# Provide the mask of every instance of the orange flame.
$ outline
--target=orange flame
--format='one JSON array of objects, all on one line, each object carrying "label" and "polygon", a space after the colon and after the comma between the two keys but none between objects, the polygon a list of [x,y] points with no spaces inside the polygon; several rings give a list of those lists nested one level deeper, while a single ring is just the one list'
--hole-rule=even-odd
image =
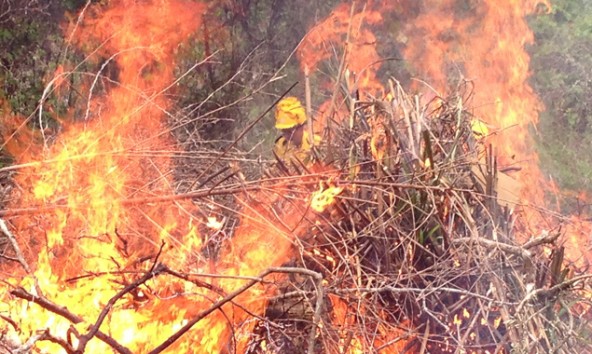
[{"label": "orange flame", "polygon": [[404,351],[407,341],[403,339],[404,335],[403,331],[384,328],[382,324],[377,325],[375,336],[372,343],[368,343],[366,333],[352,333],[352,328],[356,328],[356,321],[365,315],[366,308],[355,308],[347,304],[347,302],[335,295],[328,295],[331,301],[333,321],[331,322],[338,328],[337,339],[337,348],[336,352],[342,353],[359,354],[373,352],[380,347],[380,352],[389,353],[400,353]]},{"label": "orange flame", "polygon": [[[538,167],[538,157],[528,130],[538,122],[538,113],[543,107],[527,81],[529,74],[529,57],[525,50],[525,45],[533,42],[533,36],[524,17],[533,11],[538,2],[524,1],[487,2],[473,5],[471,9],[457,9],[458,3],[446,1],[425,8],[417,18],[407,24],[405,31],[409,40],[405,50],[406,59],[415,65],[420,76],[441,92],[445,92],[450,84],[454,84],[450,77],[462,77],[474,81],[476,89],[471,105],[475,107],[475,113],[498,131],[489,138],[498,151],[501,166],[518,165],[522,168],[516,181],[521,184],[520,195],[522,202],[538,206],[545,205],[543,189],[537,185],[545,180]],[[527,221],[525,225],[535,231],[535,226],[543,220],[532,212],[526,212]],[[471,12],[473,16],[460,15],[462,11]]]},{"label": "orange flame", "polygon": [[[236,230],[233,245],[224,248],[217,263],[208,262],[201,256],[202,236],[198,232],[199,221],[191,215],[192,203],[164,201],[152,202],[156,196],[174,194],[169,178],[170,162],[152,151],[169,150],[173,143],[166,138],[163,118],[168,104],[164,94],[173,85],[174,50],[198,28],[205,5],[181,0],[139,2],[129,0],[112,7],[93,6],[81,26],[72,25],[74,42],[88,54],[87,60],[102,61],[101,70],[88,85],[88,103],[77,123],[66,126],[54,144],[40,153],[40,149],[23,150],[22,146],[34,146],[42,137],[28,135],[10,115],[3,119],[13,121],[10,127],[4,126],[2,133],[9,134],[8,128],[20,129],[20,133],[9,138],[8,146],[22,164],[33,166],[18,178],[18,183],[25,188],[22,197],[13,204],[52,211],[31,221],[30,216],[11,219],[26,257],[32,264],[33,274],[15,274],[13,269],[2,269],[12,273],[7,291],[18,286],[31,293],[41,290],[43,296],[85,320],[75,326],[79,333],[85,333],[109,301],[126,285],[148,270],[157,254],[161,262],[194,274],[211,273],[229,277],[212,281],[210,287],[165,276],[155,277],[132,296],[126,297],[115,304],[100,329],[133,352],[149,352],[226,294],[232,293],[246,282],[241,276],[255,276],[271,266],[279,266],[287,257],[291,238],[273,225],[261,212],[254,209],[244,212],[250,221]],[[191,331],[170,347],[175,352],[219,353],[231,340],[232,329],[248,329],[250,325],[243,323],[247,315],[243,308],[262,315],[268,287],[258,284],[194,325]],[[0,310],[4,315],[18,320],[19,334],[7,326],[7,331],[24,341],[38,330],[48,328],[53,336],[66,340],[71,329],[71,322],[34,304],[11,297],[9,292],[2,292]],[[109,346],[94,338],[87,345],[86,352],[109,352]],[[60,346],[41,340],[35,345],[42,351],[59,352]],[[232,339],[237,347],[244,348],[250,337],[243,335]],[[206,226],[218,229],[222,226],[211,218]],[[164,241],[168,246],[158,251]]]},{"label": "orange flame", "polygon": [[376,94],[384,89],[375,75],[380,65],[381,58],[377,51],[377,40],[375,35],[367,26],[382,22],[382,17],[378,9],[365,8],[358,12],[352,12],[351,6],[345,3],[337,6],[329,16],[310,31],[298,51],[300,61],[304,71],[313,70],[323,61],[332,57],[335,47],[341,49],[345,43],[345,60],[347,68],[359,76],[355,85],[366,93]]},{"label": "orange flame", "polygon": [[[526,16],[540,9],[541,4],[548,9],[552,8],[548,2],[526,0],[520,1],[508,0],[503,2],[489,1],[472,5],[470,9],[458,9],[460,3],[452,1],[439,2],[423,9],[420,14],[406,25],[405,34],[409,40],[404,52],[408,62],[413,63],[420,78],[424,79],[440,92],[445,92],[450,84],[455,84],[451,77],[462,77],[474,82],[475,88],[471,104],[476,115],[497,129],[487,137],[496,149],[501,167],[519,167],[519,171],[512,174],[514,181],[518,185],[520,205],[525,206],[519,209],[521,215],[517,220],[523,237],[528,237],[557,226],[540,209],[547,205],[544,191],[552,188],[552,182],[547,181],[540,170],[538,157],[530,132],[537,124],[539,111],[544,108],[528,82],[530,59],[524,47],[535,39],[526,22]],[[568,236],[568,253],[572,260],[583,260],[583,249],[575,236]],[[585,222],[573,218],[569,221],[570,229],[588,228]],[[459,15],[463,12],[472,12],[472,16]]]}]

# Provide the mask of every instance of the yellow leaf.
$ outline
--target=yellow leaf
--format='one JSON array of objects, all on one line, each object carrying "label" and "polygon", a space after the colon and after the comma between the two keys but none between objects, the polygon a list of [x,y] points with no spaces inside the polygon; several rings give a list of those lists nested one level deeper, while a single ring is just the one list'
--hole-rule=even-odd
[{"label": "yellow leaf", "polygon": [[330,187],[323,191],[314,192],[311,203],[311,208],[318,212],[323,212],[328,206],[333,204],[334,198],[338,195],[343,191],[343,187]]},{"label": "yellow leaf", "polygon": [[471,129],[476,138],[481,138],[489,135],[489,129],[487,125],[485,123],[478,119],[473,119],[470,124],[471,124]]}]

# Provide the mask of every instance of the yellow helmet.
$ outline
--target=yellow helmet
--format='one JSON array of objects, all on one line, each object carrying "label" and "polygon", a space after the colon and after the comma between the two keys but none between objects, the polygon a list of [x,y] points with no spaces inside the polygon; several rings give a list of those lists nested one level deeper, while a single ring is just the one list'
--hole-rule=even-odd
[{"label": "yellow helmet", "polygon": [[279,102],[276,107],[275,116],[275,127],[278,129],[288,129],[302,124],[306,122],[306,115],[305,110],[298,98],[294,97],[286,97]]}]

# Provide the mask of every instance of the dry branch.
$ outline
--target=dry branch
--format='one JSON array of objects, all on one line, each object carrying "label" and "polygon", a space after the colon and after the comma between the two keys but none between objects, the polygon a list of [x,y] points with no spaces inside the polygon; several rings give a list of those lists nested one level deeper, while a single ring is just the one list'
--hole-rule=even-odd
[{"label": "dry branch", "polygon": [[[340,324],[324,320],[322,333],[317,335],[316,352],[339,352],[350,347],[354,338],[362,342],[366,351],[385,347],[371,334],[383,327],[402,327],[400,335],[381,339],[394,346],[402,338],[406,338],[405,350],[430,353],[468,351],[548,350],[550,340],[540,341],[537,333],[548,319],[540,308],[546,306],[542,299],[551,296],[570,296],[572,283],[551,284],[528,292],[529,277],[547,273],[548,258],[537,247],[555,248],[560,232],[546,233],[523,244],[519,243],[512,227],[514,222],[503,201],[498,200],[495,158],[490,150],[486,173],[479,175],[479,156],[489,149],[471,132],[468,102],[461,90],[449,98],[422,104],[418,96],[408,96],[398,84],[391,84],[391,100],[357,100],[345,117],[336,117],[331,128],[331,165],[339,171],[328,178],[331,184],[346,188],[335,204],[322,214],[325,221],[311,231],[313,236],[300,234],[300,265],[323,272],[325,296],[336,296],[351,305],[355,321]],[[286,290],[269,300],[274,313],[298,304],[316,293],[306,282],[290,282]],[[290,340],[280,341],[286,333],[265,335],[268,346],[276,341],[277,352],[311,351],[313,347],[309,339],[306,350],[297,339],[301,331],[288,334]],[[289,314],[275,321],[296,328],[304,321],[313,323],[310,311],[299,315]],[[575,336],[561,320],[555,320],[553,335],[565,342],[564,336]],[[376,131],[385,135],[390,144],[376,145]],[[534,331],[526,340],[521,338],[519,327]],[[305,327],[312,339],[315,325]],[[323,316],[331,316],[331,300]],[[517,308],[527,312],[515,317]],[[533,305],[526,310],[525,303]]]},{"label": "dry branch", "polygon": [[[16,288],[9,293],[18,298],[26,300],[36,304],[47,310],[60,316],[68,320],[74,324],[80,323],[84,321],[83,319],[67,310],[68,309],[52,302],[42,296],[32,294],[21,288]],[[101,331],[97,331],[95,336],[119,353],[124,354],[131,354],[131,351],[120,344],[111,337]]]},{"label": "dry branch", "polygon": [[0,218],[0,231],[8,238],[11,245],[16,255],[16,259],[21,265],[27,273],[31,274],[31,269],[24,257],[24,256],[14,236],[10,231],[7,226],[4,220]]}]

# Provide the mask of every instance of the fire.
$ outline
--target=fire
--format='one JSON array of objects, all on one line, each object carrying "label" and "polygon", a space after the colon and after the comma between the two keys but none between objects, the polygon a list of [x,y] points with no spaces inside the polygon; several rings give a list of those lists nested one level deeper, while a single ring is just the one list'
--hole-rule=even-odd
[{"label": "fire", "polygon": [[[207,232],[222,232],[224,221],[212,216],[198,219],[190,215],[196,209],[191,203],[167,200],[154,202],[157,196],[174,194],[167,173],[172,169],[168,158],[151,156],[150,151],[174,149],[174,143],[165,137],[164,113],[170,104],[164,94],[174,85],[175,49],[200,28],[206,4],[182,0],[143,1],[123,0],[116,6],[94,5],[83,23],[72,23],[69,29],[74,43],[102,68],[88,84],[86,106],[50,147],[38,134],[22,132],[10,137],[7,147],[20,163],[30,168],[18,178],[18,184],[25,187],[17,203],[51,212],[33,219],[27,216],[10,219],[32,272],[3,265],[2,272],[12,275],[2,285],[0,313],[18,320],[18,330],[9,326],[0,329],[23,342],[37,331],[47,329],[50,335],[76,347],[94,325],[97,332],[85,346],[87,352],[110,351],[111,346],[97,335],[107,336],[132,352],[147,352],[164,347],[167,340],[187,329],[168,349],[172,352],[218,353],[231,346],[239,353],[245,352],[254,324],[249,319],[253,313],[264,316],[267,297],[277,290],[265,280],[279,280],[283,276],[265,270],[281,266],[292,255],[294,238],[309,207],[320,213],[334,203],[344,188],[332,186],[320,190],[278,212],[273,208],[279,198],[268,194],[256,195],[257,203],[241,200],[243,221],[230,242],[223,245],[217,260],[207,259],[201,254]],[[537,122],[537,112],[543,108],[527,82],[529,58],[523,47],[534,39],[523,17],[534,10],[536,2],[507,0],[502,3],[489,0],[474,7],[475,17],[453,16],[457,1],[434,2],[415,15],[405,13],[405,6],[371,2],[360,9],[341,3],[330,16],[312,29],[298,51],[303,71],[313,70],[332,55],[331,44],[346,42],[340,70],[352,91],[358,89],[371,96],[384,96],[385,90],[377,78],[382,59],[377,50],[379,39],[370,27],[383,23],[385,11],[409,16],[400,32],[391,36],[405,39],[402,52],[420,76],[442,93],[450,83],[450,70],[474,81],[477,87],[472,104],[479,119],[473,122],[473,132],[498,147],[502,166],[519,165],[520,196],[526,205],[544,205],[543,189],[533,182],[544,182],[528,129]],[[373,324],[378,340],[369,344],[362,335],[345,333],[355,323],[354,308],[341,298],[331,295],[332,315],[331,324],[337,327],[337,352],[364,353],[402,334],[394,333],[381,324]],[[525,207],[525,230],[536,233],[538,227],[552,227],[536,212]],[[39,351],[58,352],[61,346],[50,341],[40,341],[36,344]],[[570,230],[567,237],[576,260],[580,234]],[[64,313],[39,305],[40,300],[67,305]],[[117,299],[118,293],[145,275],[146,281]],[[404,348],[405,339],[386,346],[384,352],[397,352]],[[66,68],[59,67],[53,85],[62,87]],[[454,324],[461,324],[472,316],[465,308]],[[380,143],[372,143],[377,160],[382,158]],[[191,270],[185,278],[175,273],[175,267]],[[326,114],[333,102],[327,101],[321,104]],[[110,66],[117,67],[115,78],[108,73]],[[5,129],[12,117],[4,117]],[[106,316],[100,317],[104,308],[110,309]],[[588,236],[590,229],[578,229]],[[356,309],[362,317],[366,309]]]},{"label": "fire", "polygon": [[[365,315],[366,309],[362,308],[355,309],[343,299],[337,296],[330,295],[333,317],[332,323],[338,328],[336,343],[336,352],[342,353],[359,354],[371,352],[377,348],[377,343],[368,343],[364,333],[358,333],[352,335],[350,328],[355,328],[355,322]],[[398,336],[402,336],[403,332],[399,330],[388,329],[381,324],[378,324],[376,330],[384,344],[381,347],[380,352],[389,353],[399,353],[405,350],[406,341],[402,340],[392,340]]]},{"label": "fire", "polygon": [[[176,48],[199,28],[205,4],[182,0],[137,2],[129,0],[109,6],[94,5],[83,22],[74,24],[69,29],[74,42],[88,54],[88,61],[103,61],[102,68],[117,66],[117,76],[104,81],[100,71],[88,86],[88,103],[76,121],[66,125],[55,143],[43,149],[35,149],[42,137],[20,133],[8,139],[7,147],[20,162],[32,167],[18,177],[18,184],[29,187],[13,207],[22,205],[51,211],[31,221],[30,216],[11,218],[26,260],[31,264],[32,273],[16,272],[6,264],[2,270],[12,275],[2,286],[0,313],[18,320],[18,328],[2,327],[16,343],[25,341],[40,329],[76,348],[85,339],[72,333],[85,335],[94,324],[97,331],[82,350],[88,352],[110,352],[113,346],[105,343],[106,336],[131,352],[147,352],[168,347],[166,340],[186,327],[192,329],[169,347],[175,352],[198,352],[217,353],[232,342],[243,351],[249,339],[247,335],[233,337],[232,332],[249,333],[246,308],[253,313],[263,314],[266,295],[274,290],[256,281],[237,296],[225,298],[250,281],[269,267],[278,266],[288,258],[292,236],[275,227],[270,215],[260,208],[247,208],[243,216],[250,221],[237,229],[233,244],[221,249],[219,262],[205,260],[200,252],[203,245],[198,227],[202,222],[188,212],[196,209],[191,203],[179,201],[152,201],[155,197],[174,194],[167,173],[172,168],[167,158],[151,156],[150,151],[169,150],[173,143],[164,135],[164,113],[169,103],[164,94],[173,84],[174,55]],[[175,276],[174,267],[195,274],[218,274],[212,281]],[[63,349],[57,344],[41,340],[35,344],[40,351],[57,352]],[[203,227],[217,233],[224,225],[217,218],[209,217]],[[123,286],[131,287],[143,274],[148,279],[118,299]],[[45,305],[29,303],[36,295],[48,300]],[[59,306],[67,305],[66,315],[59,315]],[[300,220],[297,210],[292,210],[294,220]],[[99,317],[105,307],[109,310],[106,317]],[[209,312],[213,302],[220,305]],[[268,254],[272,243],[275,253]],[[23,151],[22,146],[34,147]]]},{"label": "fire", "polygon": [[[538,159],[529,130],[531,126],[536,125],[539,112],[543,107],[527,81],[529,74],[529,57],[525,50],[526,45],[533,42],[533,36],[524,17],[535,10],[536,2],[526,1],[485,2],[473,5],[474,16],[455,16],[458,4],[452,1],[444,1],[425,8],[416,19],[408,22],[405,31],[408,39],[404,57],[416,67],[419,77],[427,81],[440,92],[445,92],[454,82],[451,77],[465,78],[474,82],[476,89],[471,103],[477,116],[482,118],[497,131],[487,139],[496,147],[501,167],[518,165],[522,168],[516,180],[520,185],[520,197],[523,202],[538,206],[545,205],[543,191],[534,181],[541,182],[545,180],[538,167]],[[536,233],[535,225],[541,222],[541,218],[532,211],[525,211],[529,220],[526,226]]]},{"label": "fire", "polygon": [[[528,82],[530,60],[525,47],[535,39],[525,19],[542,7],[552,8],[548,1],[522,0],[463,2],[451,1],[403,1],[392,5],[371,1],[366,2],[363,10],[341,4],[323,21],[312,29],[299,50],[301,65],[305,71],[332,57],[332,44],[340,41],[345,44],[335,46],[343,52],[331,59],[335,62],[343,63],[343,71],[334,76],[339,80],[344,76],[349,90],[365,87],[362,91],[380,95],[385,93],[375,74],[384,62],[378,53],[376,38],[388,38],[397,42],[406,62],[411,66],[411,75],[416,79],[415,89],[426,103],[455,88],[460,78],[474,83],[470,105],[476,119],[471,122],[473,133],[486,144],[492,144],[501,170],[510,172],[500,172],[500,189],[512,195],[508,198],[517,213],[517,234],[524,241],[558,227],[558,221],[545,212],[545,192],[552,186],[542,173],[531,132],[538,122],[538,114],[544,107]],[[582,244],[589,244],[590,223],[572,215],[566,221],[566,250],[570,260],[579,265],[587,265],[592,255]],[[320,121],[341,120],[345,117],[333,100],[320,103]],[[377,36],[372,30],[393,14],[402,20],[403,26],[388,35]],[[359,75],[351,82],[349,72]],[[367,101],[372,101],[372,97],[364,97]],[[497,327],[502,319],[495,320]]]},{"label": "fire", "polygon": [[[380,92],[383,88],[376,76],[381,58],[377,51],[377,40],[374,34],[367,26],[382,22],[382,17],[379,10],[366,8],[358,10],[345,3],[337,6],[327,18],[310,30],[298,52],[303,70],[313,70],[324,60],[331,58],[333,54],[332,44],[341,47],[344,42],[347,48],[344,57],[348,67],[355,75],[359,75],[353,84],[366,92]],[[356,60],[351,60],[354,55]]]},{"label": "fire", "polygon": [[[130,260],[154,254],[163,240],[171,245],[172,231],[189,239],[188,243],[199,244],[194,224],[169,209],[173,205],[124,205],[122,201],[133,196],[149,198],[153,193],[170,191],[167,180],[157,178],[170,167],[165,159],[146,159],[130,157],[130,151],[149,147],[157,149],[171,144],[166,139],[149,137],[150,129],[162,129],[162,110],[168,105],[161,93],[173,79],[173,63],[171,54],[177,44],[188,37],[199,24],[199,15],[204,5],[185,2],[169,2],[161,4],[126,2],[121,7],[95,8],[92,16],[86,19],[81,28],[72,27],[74,41],[80,46],[101,42],[98,51],[89,50],[89,60],[96,60],[97,55],[107,58],[119,68],[118,85],[102,96],[94,84],[90,87],[88,107],[82,123],[69,125],[51,148],[43,151],[41,163],[35,164],[32,172],[18,177],[21,184],[31,186],[20,202],[32,207],[59,206],[53,214],[41,216],[33,227],[22,217],[13,220],[22,245],[27,245],[25,253],[34,266],[33,274],[12,277],[10,285],[44,296],[55,304],[68,304],[68,311],[84,319],[76,327],[79,333],[84,333],[105,305],[119,290],[119,283],[132,281],[124,273],[143,269],[146,265],[134,266],[129,264]],[[143,306],[132,298],[122,302],[107,320],[109,330],[119,342],[136,352],[150,346],[150,341],[163,341],[173,329],[166,323],[153,322],[146,306],[134,312],[134,307]],[[20,304],[5,298],[1,310],[22,321],[19,325],[23,339],[40,329],[49,328],[52,335],[65,338],[71,322],[39,306]],[[87,350],[94,352],[108,350],[108,346],[96,339],[87,344]],[[38,343],[39,349],[56,352],[59,347],[46,341]],[[68,282],[70,278],[101,271],[105,275]],[[38,161],[40,157],[24,153],[18,156],[23,163]],[[168,321],[181,322],[185,314],[178,312]],[[163,253],[164,259],[184,248],[177,248]],[[159,300],[155,297],[149,306],[158,306]]]},{"label": "fire", "polygon": [[[495,148],[501,169],[508,168],[517,170],[504,180],[517,185],[519,204],[517,208],[521,216],[516,220],[523,236],[537,235],[556,226],[557,222],[550,221],[550,217],[540,212],[540,208],[548,204],[543,193],[552,187],[552,181],[548,181],[540,171],[538,157],[530,132],[538,122],[538,114],[544,107],[528,83],[530,58],[524,47],[533,42],[533,35],[524,18],[538,9],[541,3],[549,10],[552,5],[543,1],[509,1],[487,1],[473,5],[471,11],[475,16],[456,16],[458,2],[446,1],[426,6],[417,17],[407,22],[404,32],[407,39],[404,53],[408,62],[413,63],[418,76],[443,93],[455,82],[450,77],[464,78],[474,82],[475,88],[471,104],[477,117],[482,118],[487,124],[473,127],[489,133],[486,138]],[[580,245],[583,239],[576,236],[577,232],[568,236],[568,254],[582,266],[585,251]],[[589,228],[584,221],[572,217],[568,223],[572,230]]]}]

